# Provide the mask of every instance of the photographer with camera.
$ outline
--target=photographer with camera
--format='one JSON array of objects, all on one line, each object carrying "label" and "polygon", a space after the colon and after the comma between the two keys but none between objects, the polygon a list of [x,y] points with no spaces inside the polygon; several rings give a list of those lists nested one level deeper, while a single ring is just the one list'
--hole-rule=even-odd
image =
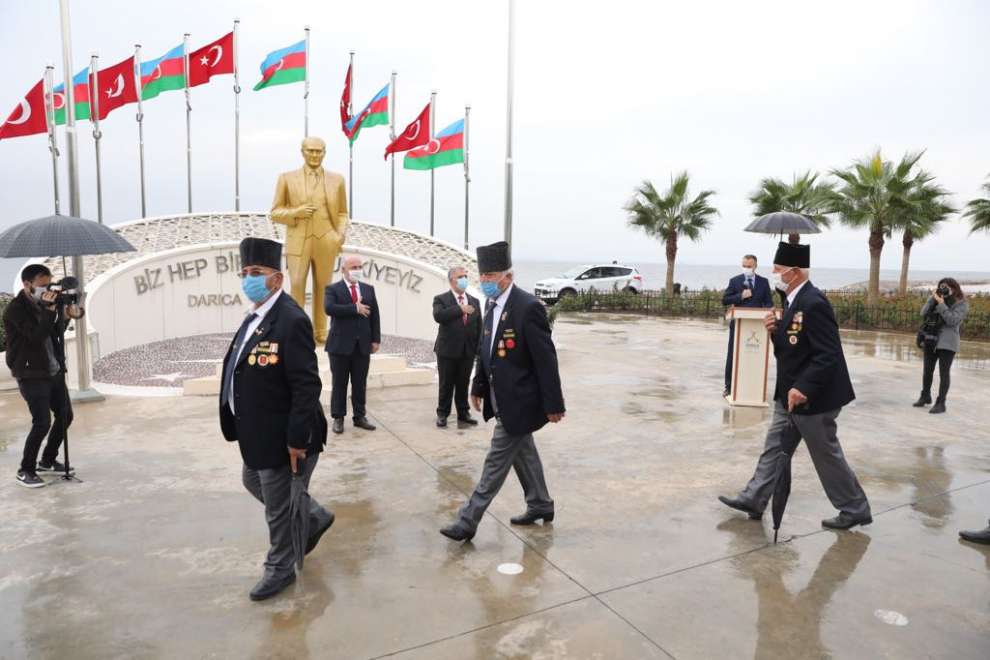
[{"label": "photographer with camera", "polygon": [[931,391],[936,363],[939,367],[939,393],[934,405],[929,412],[933,414],[946,413],[946,399],[950,384],[950,371],[953,360],[960,347],[960,327],[968,312],[968,304],[958,282],[952,278],[942,278],[920,312],[924,320],[922,328],[918,333],[917,343],[924,353],[923,382],[921,396],[913,405],[918,408],[932,403]]},{"label": "photographer with camera", "polygon": [[[18,483],[25,487],[36,488],[44,486],[46,482],[38,477],[37,471],[61,472],[65,467],[56,459],[67,428],[72,422],[72,411],[65,380],[66,365],[63,334],[71,320],[81,318],[84,314],[76,295],[66,291],[75,287],[74,278],[65,278],[62,282],[53,284],[51,271],[43,265],[33,264],[24,268],[21,275],[22,289],[6,309],[3,320],[7,338],[6,362],[18,384],[20,392],[27,404],[32,417],[32,425],[25,442],[23,457],[17,476]],[[40,463],[37,460],[42,440],[47,434],[48,438]]]}]

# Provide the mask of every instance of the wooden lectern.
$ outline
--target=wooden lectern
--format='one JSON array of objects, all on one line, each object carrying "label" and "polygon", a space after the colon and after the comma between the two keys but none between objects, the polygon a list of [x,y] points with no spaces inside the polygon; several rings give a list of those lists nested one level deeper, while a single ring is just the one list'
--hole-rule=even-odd
[{"label": "wooden lectern", "polygon": [[[771,309],[733,306],[727,310],[726,319],[735,322],[734,340],[732,348],[732,375],[730,392],[726,399],[732,406],[767,407],[767,385],[771,339],[764,325],[764,318]],[[779,319],[781,315],[780,310],[772,310]]]}]

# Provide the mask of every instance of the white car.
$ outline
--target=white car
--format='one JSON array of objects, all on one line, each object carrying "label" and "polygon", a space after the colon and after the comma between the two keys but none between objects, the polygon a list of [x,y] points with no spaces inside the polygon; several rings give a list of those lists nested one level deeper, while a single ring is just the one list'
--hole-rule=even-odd
[{"label": "white car", "polygon": [[535,284],[534,295],[548,304],[554,304],[561,298],[593,290],[603,292],[623,292],[640,293],[644,287],[642,277],[635,268],[613,263],[601,265],[585,265],[572,268],[559,277],[540,280]]}]

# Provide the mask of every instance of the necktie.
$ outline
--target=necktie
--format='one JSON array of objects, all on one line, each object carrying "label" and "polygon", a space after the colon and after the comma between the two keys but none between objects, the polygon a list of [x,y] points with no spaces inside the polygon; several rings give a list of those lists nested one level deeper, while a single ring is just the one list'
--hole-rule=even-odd
[{"label": "necktie", "polygon": [[[465,314],[462,314],[462,319],[463,325],[467,326],[468,320],[468,316],[465,312]],[[463,294],[459,294],[458,297],[458,303],[461,305],[465,304],[464,303],[464,299]]]},{"label": "necktie", "polygon": [[358,294],[356,284],[352,283],[350,287],[351,294],[351,298],[353,303],[358,303]]},{"label": "necktie", "polygon": [[492,335],[494,331],[494,313],[496,305],[495,300],[489,299],[486,308],[484,323],[485,327],[481,354],[484,366],[488,369],[490,365],[493,339]]},{"label": "necktie", "polygon": [[746,287],[752,289],[753,287],[753,283],[752,278],[747,277],[746,280]]},{"label": "necktie", "polygon": [[221,404],[226,405],[229,401],[232,395],[234,372],[246,335],[248,328],[257,317],[257,314],[252,313],[245,318],[239,329],[229,355],[225,366],[226,372],[226,377],[223,387],[221,400]]}]

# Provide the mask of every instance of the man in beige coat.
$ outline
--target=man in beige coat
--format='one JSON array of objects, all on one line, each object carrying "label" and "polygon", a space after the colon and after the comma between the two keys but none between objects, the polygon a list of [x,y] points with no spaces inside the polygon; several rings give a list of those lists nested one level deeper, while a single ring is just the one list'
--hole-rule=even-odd
[{"label": "man in beige coat", "polygon": [[293,299],[305,310],[306,283],[311,268],[313,275],[312,313],[315,341],[319,344],[325,343],[327,336],[327,318],[322,305],[323,292],[330,282],[337,257],[344,242],[349,219],[344,179],[342,175],[324,170],[322,165],[326,152],[325,142],[321,138],[307,137],[302,141],[302,154],[306,163],[300,169],[284,173],[279,176],[270,215],[273,222],[286,225],[285,250]]}]

